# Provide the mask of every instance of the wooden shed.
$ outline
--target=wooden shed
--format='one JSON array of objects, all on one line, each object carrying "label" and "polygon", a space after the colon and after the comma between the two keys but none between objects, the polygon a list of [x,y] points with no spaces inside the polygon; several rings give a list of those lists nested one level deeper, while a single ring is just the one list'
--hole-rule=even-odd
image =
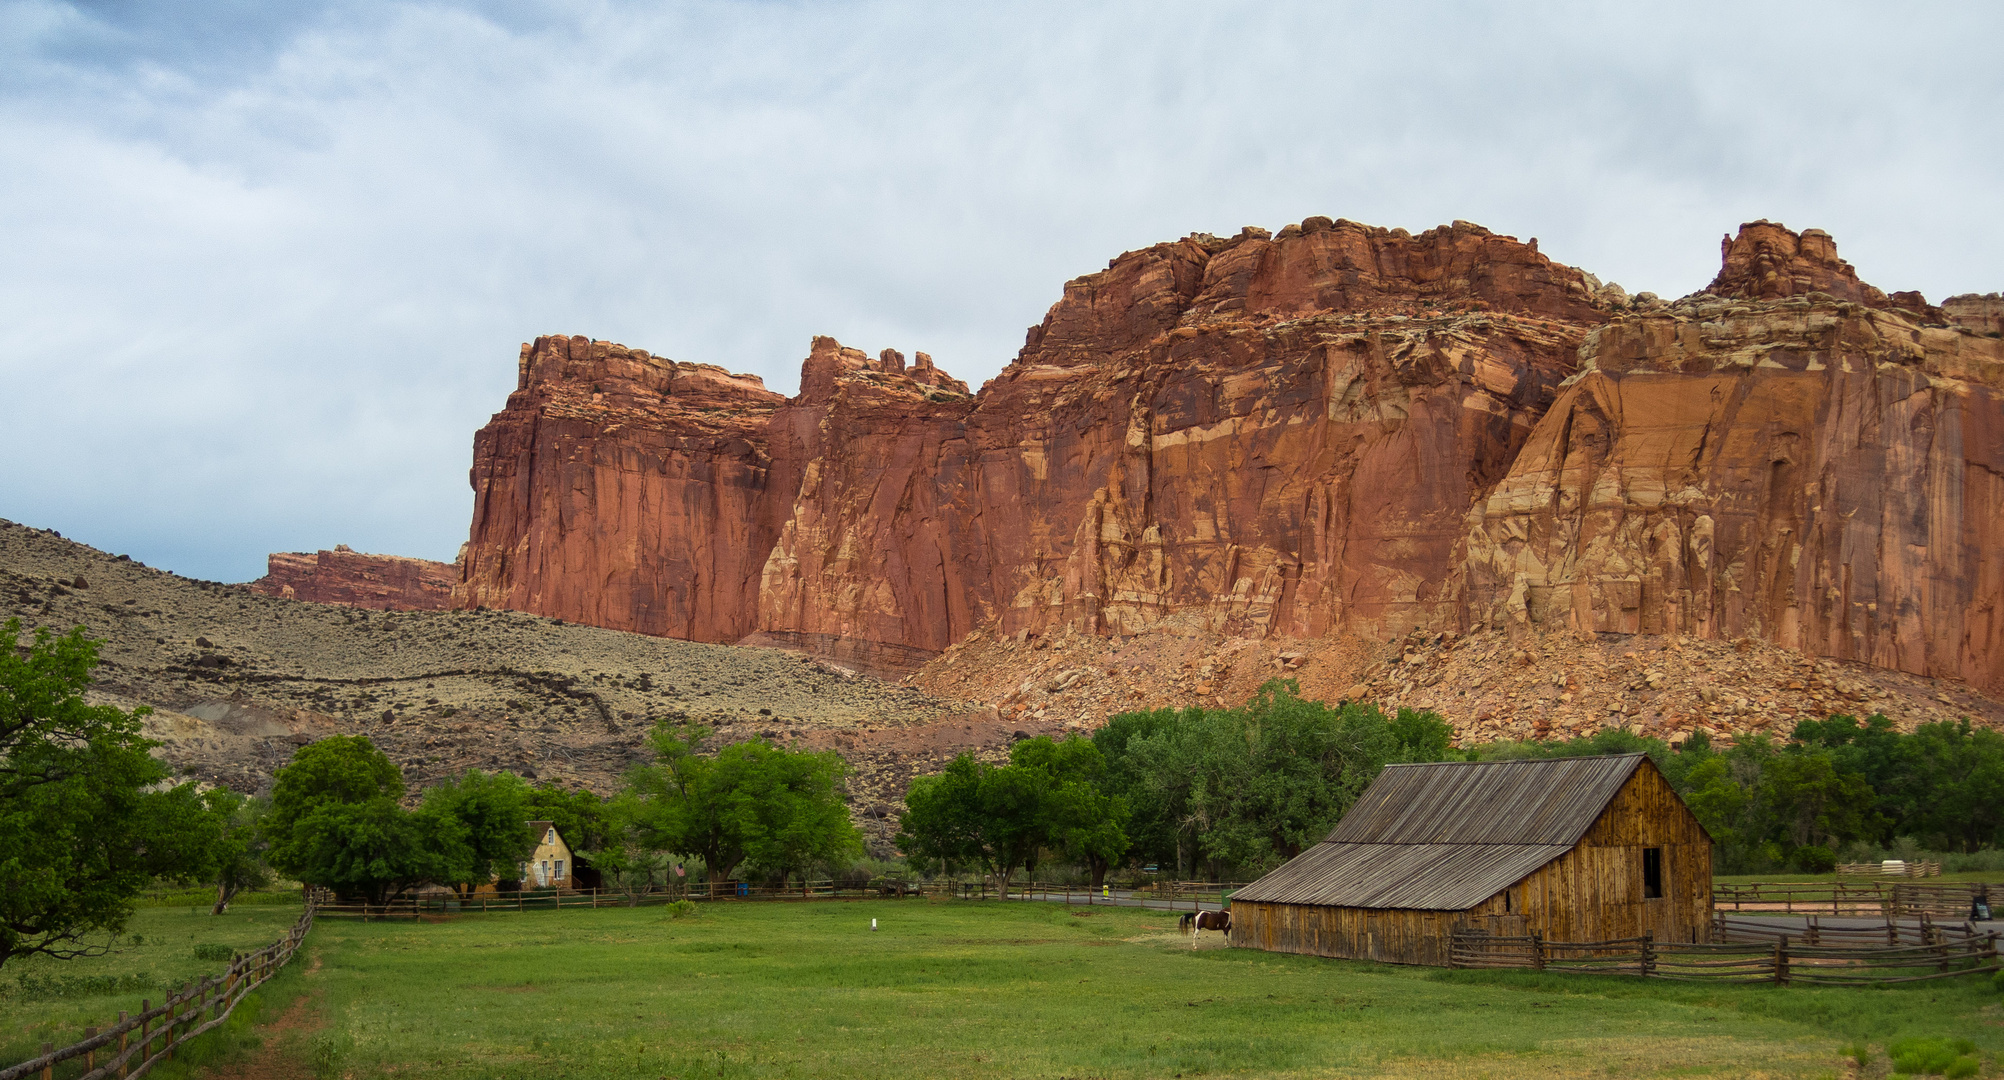
[{"label": "wooden shed", "polygon": [[1446,966],[1455,929],[1486,929],[1497,935],[1542,934],[1547,940],[1585,941],[1653,934],[1658,941],[1708,941],[1711,912],[1711,839],[1645,754],[1577,758],[1395,765],[1387,767],[1324,841],[1233,895],[1231,942],[1237,946],[1334,957]]}]

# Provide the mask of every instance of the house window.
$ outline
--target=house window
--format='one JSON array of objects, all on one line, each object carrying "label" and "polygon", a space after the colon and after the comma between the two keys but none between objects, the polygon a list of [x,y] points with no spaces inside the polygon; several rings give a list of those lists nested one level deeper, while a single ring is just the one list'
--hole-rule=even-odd
[{"label": "house window", "polygon": [[546,844],[554,844],[554,831],[553,827],[547,830],[544,842]]},{"label": "house window", "polygon": [[554,866],[554,879],[563,879],[565,875],[565,861],[560,859],[555,861]]},{"label": "house window", "polygon": [[1647,899],[1661,898],[1663,894],[1662,851],[1661,847],[1643,848],[1643,896]]}]

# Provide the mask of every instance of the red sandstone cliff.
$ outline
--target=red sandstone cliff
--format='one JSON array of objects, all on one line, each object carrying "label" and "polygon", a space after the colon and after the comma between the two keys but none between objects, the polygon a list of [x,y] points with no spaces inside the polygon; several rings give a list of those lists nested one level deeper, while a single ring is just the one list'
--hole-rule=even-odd
[{"label": "red sandstone cliff", "polygon": [[331,551],[274,553],[268,557],[268,574],[246,586],[254,592],[291,599],[390,610],[445,610],[451,607],[452,591],[459,578],[459,568],[453,564],[396,556],[357,553],[343,544]]},{"label": "red sandstone cliff", "polygon": [[1421,235],[1314,217],[1277,234],[1198,235],[1131,253],[1072,283],[1005,372],[973,396],[932,367],[816,339],[796,397],[783,401],[752,380],[583,339],[545,338],[525,347],[519,389],[476,441],[476,516],[458,603],[520,608],[601,625],[708,640],[789,643],[883,669],[907,667],[984,625],[1006,634],[1175,630],[1308,637],[1492,625],[1765,637],[1811,651],[1997,686],[2003,569],[1984,543],[2002,535],[2004,347],[1985,332],[1995,304],[1961,296],[1942,309],[1862,283],[1826,235],[1756,221],[1729,240],[1712,290],[1673,304],[1628,298],[1525,244],[1460,221]]}]

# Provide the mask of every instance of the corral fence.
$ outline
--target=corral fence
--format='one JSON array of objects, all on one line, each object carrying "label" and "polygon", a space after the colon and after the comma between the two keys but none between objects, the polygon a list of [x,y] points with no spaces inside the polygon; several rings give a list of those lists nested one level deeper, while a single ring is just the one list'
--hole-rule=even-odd
[{"label": "corral fence", "polygon": [[302,915],[284,937],[254,952],[234,957],[224,975],[203,978],[184,986],[157,1006],[144,998],[137,1014],[119,1013],[117,1020],[101,1029],[86,1026],[82,1040],[60,1048],[44,1042],[37,1057],[0,1070],[0,1080],[53,1080],[58,1065],[80,1059],[82,1071],[70,1080],[105,1080],[141,1077],[160,1061],[173,1058],[177,1046],[224,1023],[244,997],[275,975],[295,954],[314,921],[321,894],[316,890],[308,893]]},{"label": "corral fence", "polygon": [[1889,860],[1880,862],[1838,864],[1834,871],[1841,876],[1896,877],[1916,878],[1940,876],[1942,872],[1942,864],[1938,861],[1926,861]]},{"label": "corral fence", "polygon": [[1961,919],[1967,916],[1974,901],[1982,897],[1993,904],[2004,903],[2004,882],[1945,882],[1923,883],[1901,880],[1856,882],[1836,881],[1785,883],[1715,884],[1712,890],[1714,911],[1843,915],[1899,919],[1923,916]]},{"label": "corral fence", "polygon": [[1999,967],[1998,933],[1975,931],[1972,926],[1942,927],[1928,925],[1892,934],[1874,929],[1869,935],[1849,927],[1756,927],[1729,919],[1713,943],[1656,942],[1650,935],[1588,942],[1547,941],[1538,935],[1503,937],[1476,930],[1458,930],[1450,936],[1450,966],[1458,968],[1507,968],[1696,981],[1758,982],[1851,985],[1910,982],[1988,972]]},{"label": "corral fence", "polygon": [[[826,878],[776,885],[732,881],[691,883],[634,890],[541,891],[462,896],[443,893],[398,897],[381,904],[326,900],[317,907],[320,918],[422,918],[448,915],[660,906],[684,899],[698,902],[850,900],[935,897],[977,900],[1003,899],[999,884],[992,880],[953,880],[919,881],[881,877],[862,884]],[[1244,883],[1160,882],[1137,887],[1104,887],[1096,891],[1087,885],[1031,881],[1011,882],[1007,899],[1083,904],[1116,904],[1158,909],[1189,910],[1223,906]]]}]

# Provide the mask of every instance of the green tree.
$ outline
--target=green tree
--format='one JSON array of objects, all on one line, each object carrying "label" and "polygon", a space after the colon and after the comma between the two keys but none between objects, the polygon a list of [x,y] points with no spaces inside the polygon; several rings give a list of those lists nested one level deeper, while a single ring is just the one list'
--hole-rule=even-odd
[{"label": "green tree", "polygon": [[1251,875],[1291,857],[1322,839],[1383,767],[1390,762],[1435,760],[1454,755],[1451,729],[1434,714],[1406,711],[1388,719],[1374,704],[1350,703],[1337,708],[1302,698],[1293,680],[1271,680],[1241,709],[1126,714],[1108,722],[1117,735],[1100,743],[1108,752],[1108,773],[1113,791],[1131,800],[1140,854],[1185,867],[1207,860],[1214,869]]},{"label": "green tree", "polygon": [[101,953],[130,918],[134,899],[155,875],[171,875],[203,861],[208,839],[194,786],[159,787],[170,775],[147,751],[156,744],[142,737],[143,708],[129,713],[112,706],[92,706],[82,697],[97,663],[99,646],[81,626],[59,637],[41,628],[25,651],[15,647],[23,632],[19,620],[9,619],[0,632],[0,838],[0,962],[34,953],[64,959]]},{"label": "green tree", "polygon": [[457,779],[425,791],[423,808],[456,819],[466,848],[464,856],[450,860],[457,873],[452,880],[464,893],[499,876],[514,877],[520,864],[535,850],[537,838],[530,826],[531,789],[510,772],[487,773],[472,768]]},{"label": "green tree", "polygon": [[1835,758],[1828,751],[1797,749],[1775,755],[1764,764],[1760,786],[1761,808],[1770,820],[1770,838],[1785,843],[1789,848],[1814,847],[1831,850],[1865,835],[1871,828],[1875,795],[1861,773],[1839,771]]},{"label": "green tree", "polygon": [[728,745],[709,758],[694,752],[704,732],[695,732],[688,738],[662,723],[652,733],[658,764],[634,769],[627,784],[636,801],[635,838],[642,848],[700,855],[713,881],[727,880],[746,862],[784,876],[814,861],[835,859],[860,849],[860,836],[846,810],[842,782],[844,767],[838,756],[786,750],[759,739]]},{"label": "green tree", "polygon": [[470,858],[462,823],[450,814],[428,808],[408,812],[392,799],[378,796],[361,802],[326,803],[298,818],[288,842],[288,871],[303,881],[332,889],[338,894],[363,896],[369,904],[380,907],[401,890],[420,883],[462,881]]},{"label": "green tree", "polygon": [[248,798],[226,789],[216,788],[203,794],[205,808],[215,824],[205,878],[217,888],[217,898],[212,906],[212,915],[223,915],[239,891],[263,888],[272,883],[274,874],[266,858],[268,847],[260,828],[262,819],[269,808],[268,798]]},{"label": "green tree", "polygon": [[1103,886],[1107,870],[1124,856],[1131,845],[1124,828],[1129,814],[1126,798],[1108,792],[1108,772],[1105,757],[1094,741],[1074,735],[1060,742],[1042,736],[1016,743],[1011,750],[1012,765],[1040,770],[1047,776],[1049,787],[1044,797],[1045,837],[1067,857],[1088,867],[1094,890]]},{"label": "green tree", "polygon": [[381,798],[399,803],[406,790],[399,768],[364,736],[335,735],[320,739],[296,751],[291,761],[275,773],[270,807],[262,824],[270,844],[270,861],[278,869],[291,874],[299,863],[292,846],[298,823],[309,814],[325,806],[359,804]]},{"label": "green tree", "polygon": [[938,775],[914,778],[907,793],[897,843],[909,857],[942,862],[950,871],[971,866],[999,879],[1004,899],[1015,870],[1034,863],[1035,854],[1050,840],[1050,818],[1046,803],[1052,779],[1041,769],[1021,765],[995,766],[962,752]]},{"label": "green tree", "polygon": [[406,789],[399,768],[362,736],[331,736],[300,748],[274,778],[271,806],[262,827],[270,843],[269,860],[273,866],[305,883],[323,886],[342,894],[361,895],[377,907],[404,888],[425,882],[468,881],[475,856],[465,823],[439,806],[426,806],[412,813],[399,804]]}]

